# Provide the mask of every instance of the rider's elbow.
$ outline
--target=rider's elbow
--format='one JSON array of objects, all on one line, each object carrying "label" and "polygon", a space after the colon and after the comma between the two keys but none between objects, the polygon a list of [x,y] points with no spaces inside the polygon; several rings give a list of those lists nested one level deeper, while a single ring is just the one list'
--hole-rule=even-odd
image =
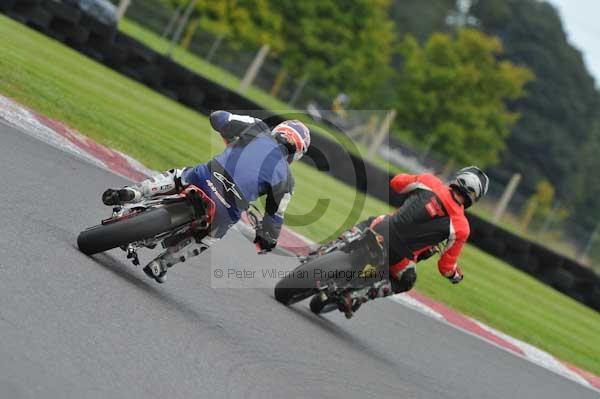
[{"label": "rider's elbow", "polygon": [[215,111],[210,114],[210,120],[211,126],[215,131],[220,132],[221,132],[229,120],[230,118],[231,113],[230,113],[226,111],[218,110],[219,111]]}]

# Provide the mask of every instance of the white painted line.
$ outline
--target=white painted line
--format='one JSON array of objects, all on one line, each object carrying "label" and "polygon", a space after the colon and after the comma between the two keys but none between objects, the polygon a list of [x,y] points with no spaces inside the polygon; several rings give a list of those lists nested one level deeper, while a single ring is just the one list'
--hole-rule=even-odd
[{"label": "white painted line", "polygon": [[586,386],[591,387],[591,384],[581,376],[568,368],[565,365],[550,354],[540,349],[520,340],[506,334],[474,319],[471,319],[482,328],[520,348],[525,353],[525,357],[532,362],[574,381]]},{"label": "white painted line", "polygon": [[439,320],[446,321],[443,315],[427,306],[427,305],[408,295],[404,294],[397,294],[388,298],[391,300],[413,309],[423,314],[434,318]]}]

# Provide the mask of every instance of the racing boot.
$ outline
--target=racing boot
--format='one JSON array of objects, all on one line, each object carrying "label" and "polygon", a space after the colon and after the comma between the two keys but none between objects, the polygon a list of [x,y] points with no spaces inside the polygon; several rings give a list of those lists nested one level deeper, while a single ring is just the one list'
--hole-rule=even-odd
[{"label": "racing boot", "polygon": [[374,300],[378,298],[386,297],[392,294],[393,292],[390,283],[384,283],[386,284],[376,285],[372,286],[367,293],[365,297],[364,302],[368,300]]},{"label": "racing boot", "polygon": [[391,288],[394,294],[406,292],[412,289],[415,284],[417,279],[416,268],[416,264],[412,261],[403,261],[394,265],[390,268]]},{"label": "racing boot", "polygon": [[153,176],[130,187],[125,187],[121,189],[108,189],[103,193],[102,198],[103,203],[108,206],[112,206],[138,202],[144,198],[148,198],[157,195],[173,194],[181,191],[186,185],[182,178],[184,169],[172,169],[161,174]]},{"label": "racing boot", "polygon": [[120,205],[133,202],[137,202],[141,199],[142,195],[139,191],[128,187],[125,187],[121,189],[107,189],[102,195],[102,201],[105,205],[109,206],[113,206]]},{"label": "racing boot", "polygon": [[362,301],[355,298],[352,298],[349,292],[343,294],[338,303],[338,308],[345,316],[348,319],[352,318],[355,312],[359,309],[362,304]]}]

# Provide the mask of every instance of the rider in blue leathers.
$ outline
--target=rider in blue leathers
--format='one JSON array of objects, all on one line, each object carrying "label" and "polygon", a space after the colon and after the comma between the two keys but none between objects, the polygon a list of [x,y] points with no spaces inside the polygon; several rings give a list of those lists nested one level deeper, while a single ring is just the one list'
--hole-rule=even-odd
[{"label": "rider in blue leathers", "polygon": [[210,116],[211,125],[223,138],[227,145],[226,149],[208,162],[192,167],[171,170],[143,181],[133,186],[106,190],[102,197],[104,204],[111,206],[118,204],[136,202],[148,197],[178,192],[190,184],[200,188],[211,197],[217,208],[209,235],[198,249],[196,242],[190,245],[173,245],[144,268],[145,273],[160,283],[164,282],[167,269],[187,256],[193,256],[201,252],[217,239],[222,237],[232,225],[239,221],[242,212],[248,208],[249,203],[266,194],[265,214],[261,228],[257,232],[255,242],[262,251],[269,251],[275,247],[283,222],[284,213],[292,195],[294,183],[289,164],[305,155],[310,143],[310,131],[304,124],[296,120],[285,121],[271,130],[262,120],[247,116],[233,114],[225,111],[215,111]]}]

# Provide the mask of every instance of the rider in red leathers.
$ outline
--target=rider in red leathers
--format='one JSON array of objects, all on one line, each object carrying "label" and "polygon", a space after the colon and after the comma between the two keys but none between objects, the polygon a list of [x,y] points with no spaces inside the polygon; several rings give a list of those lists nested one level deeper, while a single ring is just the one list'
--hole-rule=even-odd
[{"label": "rider in red leathers", "polygon": [[[452,181],[446,185],[438,178],[430,174],[413,175],[401,174],[394,177],[390,183],[391,189],[400,194],[407,194],[407,198],[397,210],[391,214],[369,219],[356,226],[363,229],[368,226],[382,237],[388,254],[391,286],[382,288],[369,294],[370,299],[410,290],[416,282],[416,263],[429,257],[438,250],[442,253],[438,263],[439,272],[455,284],[463,280],[463,274],[457,262],[462,248],[469,235],[469,224],[463,211],[484,196],[488,190],[489,179],[479,168],[472,166],[458,171]],[[443,248],[438,245],[445,241]]]}]

